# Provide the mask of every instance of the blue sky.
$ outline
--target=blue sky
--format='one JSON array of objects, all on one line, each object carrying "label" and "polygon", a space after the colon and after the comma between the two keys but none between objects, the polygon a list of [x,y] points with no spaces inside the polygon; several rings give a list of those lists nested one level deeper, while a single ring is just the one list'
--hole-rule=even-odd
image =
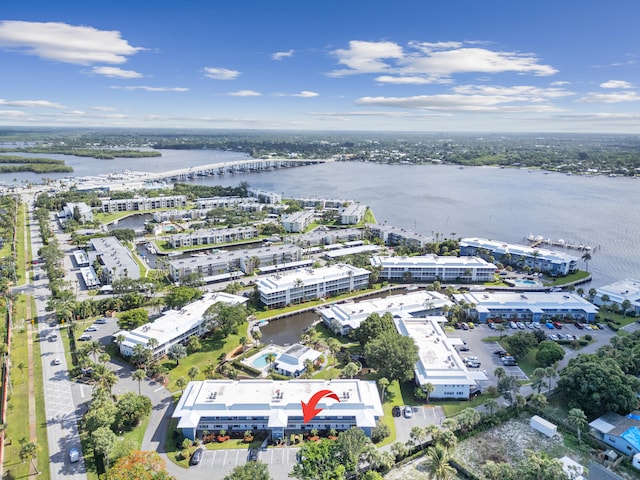
[{"label": "blue sky", "polygon": [[636,0],[587,1],[429,0],[277,0],[185,0],[181,2],[160,0],[3,0],[0,12],[0,125],[314,130],[588,132],[640,133],[640,2]]}]

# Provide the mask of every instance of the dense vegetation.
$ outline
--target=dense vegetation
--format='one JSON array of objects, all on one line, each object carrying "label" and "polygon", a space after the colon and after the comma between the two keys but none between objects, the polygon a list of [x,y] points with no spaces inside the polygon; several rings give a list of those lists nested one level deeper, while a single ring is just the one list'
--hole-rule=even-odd
[{"label": "dense vegetation", "polygon": [[80,157],[87,157],[99,159],[132,158],[157,157],[161,157],[161,152],[145,150],[106,149],[102,148],[84,148],[62,147],[43,146],[39,147],[2,148],[1,147],[0,153],[13,152],[19,152],[41,154],[55,154],[70,155]]},{"label": "dense vegetation", "polygon": [[[589,174],[602,174],[634,176],[640,171],[640,138],[631,135],[577,134],[480,134],[349,132],[291,132],[211,130],[205,131],[125,130],[55,130],[42,128],[32,130],[10,129],[0,130],[0,142],[33,142],[32,152],[44,148],[47,153],[70,153],[87,152],[93,154],[121,156],[130,151],[132,155],[155,155],[159,153],[147,150],[140,152],[135,148],[176,149],[214,149],[247,153],[255,158],[270,157],[322,158],[335,157],[342,160],[398,164],[446,163],[467,166],[492,165],[506,167],[540,168],[544,170]],[[64,141],[64,147],[51,147],[59,143]]]},{"label": "dense vegetation", "polygon": [[0,155],[0,164],[6,164],[0,166],[0,173],[28,172],[39,173],[72,172],[73,168],[64,164],[64,161],[55,159]]}]

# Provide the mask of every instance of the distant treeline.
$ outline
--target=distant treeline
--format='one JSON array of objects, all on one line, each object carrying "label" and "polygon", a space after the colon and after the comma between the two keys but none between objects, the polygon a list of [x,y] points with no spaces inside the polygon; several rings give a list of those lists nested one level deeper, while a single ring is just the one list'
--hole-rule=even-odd
[{"label": "distant treeline", "polygon": [[64,161],[60,160],[44,158],[35,158],[15,156],[10,156],[0,155],[0,164],[11,164],[9,165],[0,165],[0,173],[31,172],[40,174],[45,173],[73,172],[73,168],[69,166],[65,165]]},{"label": "distant treeline", "polygon": [[213,197],[218,196],[230,196],[247,197],[249,185],[247,182],[241,182],[238,187],[224,186],[212,186],[178,183],[174,184],[173,194],[178,195],[185,195],[190,200],[197,198]]},{"label": "distant treeline", "polygon": [[161,152],[155,151],[125,150],[109,149],[110,150],[100,149],[82,149],[67,147],[28,147],[26,148],[1,148],[0,152],[20,152],[40,154],[56,154],[69,155],[81,157],[87,157],[99,159],[132,158],[157,157],[161,157]]}]

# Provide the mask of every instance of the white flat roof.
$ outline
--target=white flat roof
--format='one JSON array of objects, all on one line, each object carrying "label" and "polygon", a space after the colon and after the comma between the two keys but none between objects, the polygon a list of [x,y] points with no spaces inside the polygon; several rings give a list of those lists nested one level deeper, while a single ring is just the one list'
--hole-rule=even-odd
[{"label": "white flat roof", "polygon": [[543,248],[517,244],[510,244],[502,241],[492,240],[481,238],[463,238],[460,242],[461,246],[467,244],[472,246],[488,248],[495,251],[507,253],[514,255],[519,255],[532,256],[534,251],[538,251],[538,257],[551,261],[560,262],[578,262],[578,257],[573,256],[565,253]]},{"label": "white flat roof", "polygon": [[210,380],[189,382],[172,416],[180,418],[178,428],[196,427],[201,417],[213,416],[220,417],[240,417],[269,416],[269,426],[286,426],[290,416],[302,417],[301,401],[307,402],[316,393],[322,390],[330,390],[339,396],[339,401],[325,397],[318,402],[317,408],[322,408],[321,417],[356,416],[358,426],[375,427],[375,418],[384,415],[376,383],[371,381],[341,379],[327,380],[302,380],[278,381],[257,379],[253,380]]},{"label": "white flat roof", "polygon": [[331,258],[338,258],[344,256],[356,254],[361,253],[376,252],[386,247],[374,245],[360,245],[350,247],[342,248],[332,251],[323,253],[325,256]]},{"label": "white flat roof", "polygon": [[198,300],[185,306],[180,310],[168,310],[160,317],[153,322],[141,326],[131,331],[117,332],[125,335],[125,339],[122,343],[122,345],[132,348],[137,344],[141,344],[146,345],[149,339],[153,338],[157,340],[160,346],[165,344],[173,339],[190,330],[198,324],[202,322],[205,311],[212,305],[219,302],[233,305],[247,302],[247,298],[222,292],[211,292],[205,294]]},{"label": "white flat roof", "polygon": [[338,264],[315,269],[311,268],[303,268],[295,270],[283,272],[277,276],[273,275],[259,280],[256,283],[261,292],[280,291],[294,287],[298,280],[302,281],[303,285],[314,285],[320,283],[345,278],[351,271],[354,277],[360,275],[371,274],[368,270],[356,267],[346,264]]},{"label": "white flat roof", "polygon": [[442,316],[430,316],[423,318],[415,318],[409,317],[393,318],[399,333],[413,338],[419,350],[419,359],[415,368],[416,377],[420,386],[429,383],[436,385],[476,385],[474,377],[464,364],[453,344],[444,332],[440,324],[448,320]]},{"label": "white flat roof", "polygon": [[485,267],[495,269],[496,266],[479,257],[469,256],[441,256],[430,254],[429,255],[417,256],[374,256],[371,260],[372,265],[377,266],[406,266],[427,267],[431,266],[438,267],[464,268]]},{"label": "white flat roof", "polygon": [[634,303],[640,303],[640,280],[629,278],[597,288],[598,295],[602,296],[602,295],[607,294],[611,300],[621,304],[623,300],[628,300]]},{"label": "white flat roof", "polygon": [[444,295],[434,291],[420,290],[398,295],[393,295],[383,298],[378,298],[351,303],[335,304],[320,309],[321,315],[328,320],[332,319],[336,319],[343,325],[355,329],[372,313],[382,314],[389,312],[393,315],[398,313],[405,314],[412,314],[430,309],[441,308],[446,305],[450,306],[454,304]]},{"label": "white flat roof", "polygon": [[454,294],[453,296],[456,302],[464,300],[468,303],[475,303],[477,312],[488,312],[492,309],[510,309],[525,308],[530,311],[535,312],[542,312],[546,309],[581,310],[588,313],[598,313],[598,307],[592,304],[585,299],[576,294],[571,294],[563,292],[469,292],[464,294]]}]

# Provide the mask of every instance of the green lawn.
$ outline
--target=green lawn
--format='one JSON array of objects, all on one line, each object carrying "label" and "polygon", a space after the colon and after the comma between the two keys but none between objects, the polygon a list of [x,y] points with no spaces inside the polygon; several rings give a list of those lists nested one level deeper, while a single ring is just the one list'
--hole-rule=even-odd
[{"label": "green lawn", "polygon": [[576,272],[568,275],[564,277],[547,279],[543,280],[543,284],[546,286],[560,286],[568,284],[577,281],[582,280],[589,277],[590,273],[586,271],[579,270]]},{"label": "green lawn", "polygon": [[467,408],[473,408],[479,406],[483,404],[491,398],[498,398],[496,397],[491,397],[485,394],[479,396],[472,400],[452,401],[443,402],[435,401],[431,402],[431,405],[437,405],[442,407],[444,411],[446,416],[449,417],[456,415]]}]

